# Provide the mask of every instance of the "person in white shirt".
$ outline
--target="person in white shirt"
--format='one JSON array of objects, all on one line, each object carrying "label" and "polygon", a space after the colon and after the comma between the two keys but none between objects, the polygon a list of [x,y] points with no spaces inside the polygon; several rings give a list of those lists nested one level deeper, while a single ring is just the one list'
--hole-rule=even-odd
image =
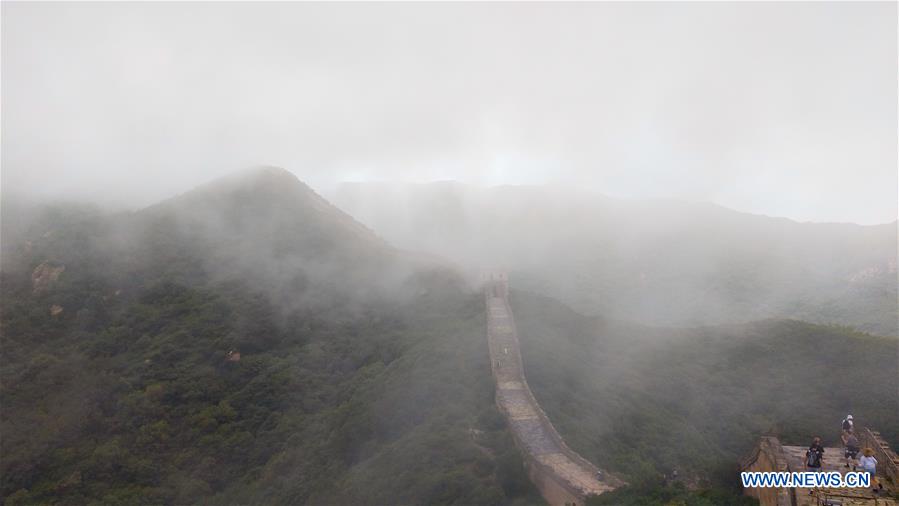
[{"label": "person in white shirt", "polygon": [[846,418],[841,422],[841,439],[844,446],[846,446],[849,435],[853,434],[854,427],[854,423],[852,415],[848,414]]}]

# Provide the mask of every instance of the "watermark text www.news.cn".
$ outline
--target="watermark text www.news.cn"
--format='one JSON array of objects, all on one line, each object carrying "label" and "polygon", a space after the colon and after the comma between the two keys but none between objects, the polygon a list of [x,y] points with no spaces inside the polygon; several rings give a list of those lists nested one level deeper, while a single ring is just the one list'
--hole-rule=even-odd
[{"label": "watermark text www.news.cn", "polygon": [[741,479],[744,487],[768,488],[772,487],[801,488],[847,488],[870,487],[871,478],[869,472],[849,472],[844,475],[835,471],[830,472],[741,472]]}]

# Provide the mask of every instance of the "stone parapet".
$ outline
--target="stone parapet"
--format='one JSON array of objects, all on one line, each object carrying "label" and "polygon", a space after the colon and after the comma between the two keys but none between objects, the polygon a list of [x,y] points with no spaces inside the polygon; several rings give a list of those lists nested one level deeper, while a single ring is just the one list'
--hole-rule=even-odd
[{"label": "stone parapet", "polygon": [[878,462],[878,473],[883,475],[897,485],[899,485],[899,456],[891,449],[889,445],[881,436],[879,432],[870,429],[865,426],[855,432],[862,447],[871,447],[874,451],[874,455]]}]

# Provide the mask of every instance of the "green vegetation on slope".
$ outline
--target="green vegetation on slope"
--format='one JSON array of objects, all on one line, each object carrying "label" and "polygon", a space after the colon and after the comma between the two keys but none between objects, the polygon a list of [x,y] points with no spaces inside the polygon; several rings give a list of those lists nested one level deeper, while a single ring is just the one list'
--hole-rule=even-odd
[{"label": "green vegetation on slope", "polygon": [[[5,505],[24,504],[455,504],[531,503],[536,497],[495,405],[485,343],[483,299],[464,288],[453,274],[432,267],[394,281],[392,297],[356,296],[358,286],[347,283],[368,267],[363,244],[335,235],[327,240],[357,249],[350,274],[316,279],[302,277],[313,252],[327,254],[317,236],[297,233],[314,225],[250,234],[246,229],[228,223],[224,233],[280,240],[274,251],[259,241],[246,251],[241,240],[195,226],[197,216],[104,216],[92,213],[70,213],[62,209],[38,219],[13,258],[5,258],[0,295],[3,360],[0,369],[0,497]],[[66,266],[58,279],[37,290],[31,275],[41,265]],[[216,262],[224,259],[239,269],[221,270]],[[227,360],[231,349],[242,353],[239,361]],[[381,285],[364,287],[372,294],[388,289]],[[296,216],[296,220],[315,220],[313,213]],[[251,195],[256,207],[269,204]]]},{"label": "green vegetation on slope", "polygon": [[[395,312],[358,315],[333,323],[308,314],[283,327],[272,318],[272,309],[263,298],[247,300],[242,292],[221,288],[200,290],[162,281],[141,291],[135,300],[105,306],[106,315],[85,328],[76,315],[51,318],[44,298],[4,292],[3,435],[2,492],[7,504],[102,504],[191,503],[204,500],[222,504],[251,503],[383,504],[387,503],[496,504],[531,492],[514,449],[492,402],[492,385],[484,350],[481,298],[457,294],[424,299]],[[227,362],[225,353],[234,347],[243,351],[240,362]]]},{"label": "green vegetation on slope", "polygon": [[877,428],[892,442],[899,440],[899,411],[895,394],[899,373],[896,360],[897,340],[857,333],[842,328],[813,325],[795,321],[768,321],[745,325],[683,329],[661,329],[587,318],[550,299],[515,291],[511,300],[519,329],[528,380],[538,400],[571,446],[589,459],[625,475],[631,483],[643,484],[650,495],[659,477],[675,469],[691,487],[736,487],[738,462],[764,432],[778,434],[786,444],[805,444],[815,435],[822,436],[826,444],[837,445],[840,420],[850,411],[861,425]]},{"label": "green vegetation on slope", "polygon": [[640,483],[632,485],[598,496],[588,498],[587,506],[724,506],[758,506],[758,501],[754,498],[741,495],[735,495],[734,491],[722,488],[695,490],[690,490],[682,483],[669,483],[659,480],[652,481],[646,480]]},{"label": "green vegetation on slope", "polygon": [[[3,358],[0,368],[0,494],[4,504],[156,504],[163,503],[252,504],[490,504],[539,502],[496,408],[485,343],[483,301],[464,287],[455,274],[399,253],[282,172],[267,172],[214,184],[138,213],[109,216],[87,208],[60,208],[36,215],[4,237],[0,293]],[[516,292],[512,301],[521,334],[528,379],[542,405],[571,446],[602,466],[623,474],[634,486],[597,499],[597,504],[715,504],[745,501],[734,493],[736,462],[764,431],[778,433],[786,442],[803,444],[815,433],[834,443],[837,424],[847,411],[897,441],[895,340],[791,321],[679,330],[646,327],[586,318],[551,300]],[[678,468],[683,484],[663,485],[660,475]],[[239,361],[227,360],[231,349],[242,353]]]}]

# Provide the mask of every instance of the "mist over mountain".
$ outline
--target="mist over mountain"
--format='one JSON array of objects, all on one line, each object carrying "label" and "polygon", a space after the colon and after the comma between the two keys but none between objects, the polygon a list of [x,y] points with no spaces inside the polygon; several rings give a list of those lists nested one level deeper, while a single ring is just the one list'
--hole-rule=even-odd
[{"label": "mist over mountain", "polygon": [[[388,294],[400,294],[396,288],[419,267],[438,267],[433,261],[428,265],[415,255],[394,249],[371,231],[336,208],[284,169],[265,167],[238,172],[138,211],[110,213],[85,205],[60,204],[51,206],[4,209],[4,226],[10,229],[3,259],[6,264],[28,262],[38,258],[52,264],[85,263],[94,275],[108,279],[109,283],[133,281],[128,276],[143,278],[165,275],[186,283],[246,282],[278,300],[285,307],[330,306],[320,302],[324,292],[351,300],[373,299]],[[81,248],[72,248],[70,241],[76,241]]]},{"label": "mist over mountain", "polygon": [[[535,395],[568,442],[586,457],[623,472],[647,486],[658,476],[678,470],[682,477],[700,487],[737,488],[736,462],[752,448],[760,434],[773,434],[788,444],[805,445],[811,435],[820,435],[827,446],[840,447],[838,423],[849,412],[865,426],[880,428],[889,441],[899,439],[899,365],[896,360],[897,338],[866,335],[843,327],[814,325],[794,320],[766,320],[743,324],[684,328],[653,327],[599,317],[587,317],[548,297],[516,290],[511,297],[529,381]],[[625,497],[607,500],[604,504],[630,504]],[[719,498],[715,504],[730,504],[735,499]]]},{"label": "mist over mountain", "polygon": [[3,360],[0,364],[0,464],[0,496],[5,504],[265,504],[506,503],[536,497],[494,404],[488,361],[483,351],[483,298],[444,265],[396,250],[283,170],[266,168],[237,174],[136,212],[110,214],[89,206],[57,205],[47,208],[5,207],[3,211],[2,330]]},{"label": "mist over mountain", "polygon": [[506,268],[515,276],[517,286],[557,297],[584,313],[664,325],[691,325],[749,321],[766,318],[783,317],[847,325],[882,335],[897,335],[897,223],[869,226],[833,223],[807,223],[737,212],[716,205],[668,200],[627,200],[608,198],[590,191],[558,186],[508,186],[481,188],[450,182],[426,184],[350,183],[338,187],[331,200],[396,246],[443,255],[474,271],[485,266]]},{"label": "mist over mountain", "polygon": [[773,506],[784,493],[743,487],[737,470],[784,470],[775,436],[795,461],[815,435],[828,446],[824,469],[844,468],[840,420],[853,413],[862,444],[875,450],[883,491],[787,490],[791,503],[899,503],[899,426],[899,180],[897,2],[0,2],[0,506],[537,506]]},{"label": "mist over mountain", "polygon": [[[680,323],[745,320],[760,314],[785,315],[813,290],[832,289],[826,319],[873,323],[890,298],[889,227],[805,224],[738,213],[714,206],[669,202],[630,202],[538,187],[506,187],[480,191],[449,182],[399,191],[365,186],[345,187],[338,199],[372,228],[360,223],[284,170],[268,167],[239,172],[138,211],[110,212],[85,204],[32,205],[4,199],[2,228],[0,410],[0,492],[6,504],[136,503],[281,504],[532,504],[541,502],[496,405],[484,337],[486,318],[482,296],[471,278],[480,265],[509,266],[514,280],[513,305],[520,328],[525,366],[536,396],[570,445],[634,485],[603,499],[610,504],[644,504],[659,495],[700,505],[744,503],[732,477],[733,463],[762,431],[798,439],[812,432],[827,434],[828,424],[848,409],[895,439],[895,337],[878,338],[843,328],[780,320],[712,327],[658,327],[619,319]],[[690,487],[669,489],[658,481],[673,468],[681,469]],[[818,407],[821,417],[811,421],[798,415],[796,400]],[[537,286],[565,301],[519,290]],[[882,305],[860,311],[881,289]]]}]

